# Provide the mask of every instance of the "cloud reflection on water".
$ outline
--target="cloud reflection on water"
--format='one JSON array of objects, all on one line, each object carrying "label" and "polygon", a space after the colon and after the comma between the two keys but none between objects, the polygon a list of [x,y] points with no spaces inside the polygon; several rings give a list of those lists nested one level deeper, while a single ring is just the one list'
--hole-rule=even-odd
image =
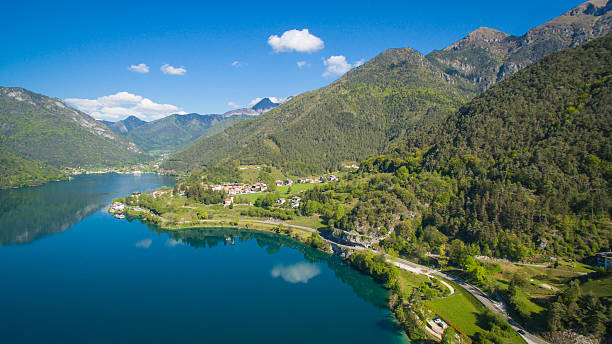
[{"label": "cloud reflection on water", "polygon": [[137,247],[145,248],[149,248],[150,247],[152,243],[152,239],[147,238],[137,242],[135,245]]},{"label": "cloud reflection on water", "polygon": [[179,245],[183,245],[184,243],[182,239],[177,240],[172,238],[170,238],[165,241],[166,246],[173,247]]},{"label": "cloud reflection on water", "polygon": [[271,271],[271,275],[275,278],[280,277],[287,282],[292,283],[307,283],[311,279],[315,277],[321,273],[320,268],[313,264],[307,263],[301,262],[303,263],[292,264],[294,265],[285,266],[281,264],[274,267]]}]

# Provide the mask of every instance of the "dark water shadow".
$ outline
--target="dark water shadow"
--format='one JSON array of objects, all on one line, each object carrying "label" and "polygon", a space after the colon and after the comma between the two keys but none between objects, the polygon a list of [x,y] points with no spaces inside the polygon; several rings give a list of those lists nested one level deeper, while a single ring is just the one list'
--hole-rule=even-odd
[{"label": "dark water shadow", "polygon": [[128,175],[106,174],[76,176],[72,181],[53,182],[42,186],[14,189],[0,190],[0,246],[14,244],[26,244],[51,234],[64,232],[83,219],[89,216],[111,202],[113,198],[123,196],[131,192],[159,186],[162,183],[172,184],[174,179],[169,177],[150,175],[145,175],[138,177]]}]

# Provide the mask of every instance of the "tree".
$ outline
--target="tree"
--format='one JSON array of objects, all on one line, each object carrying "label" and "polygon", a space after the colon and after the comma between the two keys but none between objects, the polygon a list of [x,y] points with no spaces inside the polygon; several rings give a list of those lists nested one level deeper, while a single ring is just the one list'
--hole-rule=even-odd
[{"label": "tree", "polygon": [[455,329],[449,326],[448,326],[444,332],[442,336],[442,340],[441,343],[444,344],[452,344],[457,342],[457,333]]},{"label": "tree", "polygon": [[450,246],[448,248],[448,254],[450,262],[457,265],[462,265],[464,261],[467,256],[467,250],[465,244],[460,239],[455,239],[450,242]]},{"label": "tree", "polygon": [[527,285],[528,283],[528,278],[526,274],[521,271],[517,271],[513,276],[511,280],[510,284],[519,287],[523,287]]}]

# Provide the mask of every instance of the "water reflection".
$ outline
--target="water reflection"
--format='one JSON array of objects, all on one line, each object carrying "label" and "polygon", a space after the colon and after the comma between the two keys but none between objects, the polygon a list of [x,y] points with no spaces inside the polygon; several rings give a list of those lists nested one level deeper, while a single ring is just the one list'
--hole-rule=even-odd
[{"label": "water reflection", "polygon": [[145,248],[149,248],[150,247],[152,243],[152,239],[148,238],[137,242],[135,245],[137,247]]},{"label": "water reflection", "polygon": [[280,277],[287,282],[294,284],[297,283],[307,283],[308,281],[321,273],[320,267],[310,263],[298,263],[292,265],[286,266],[282,265],[278,265],[273,268],[270,273],[275,278]]},{"label": "water reflection", "polygon": [[178,245],[182,245],[184,244],[182,240],[183,239],[178,239],[178,240],[171,238],[167,240],[166,239],[165,245],[171,247],[177,246]]},{"label": "water reflection", "polygon": [[[307,261],[312,264],[321,263],[326,264],[340,280],[349,285],[359,297],[381,308],[386,308],[388,303],[388,293],[370,278],[366,278],[359,272],[347,266],[340,257],[323,253],[303,244],[297,242],[287,237],[270,233],[245,230],[229,229],[219,229],[189,230],[168,232],[156,226],[150,225],[148,229],[160,233],[167,233],[171,236],[171,240],[180,241],[186,245],[199,248],[214,247],[221,245],[231,245],[233,241],[235,245],[252,240],[256,240],[257,244],[269,254],[274,254],[284,247],[288,247],[300,251]],[[225,239],[232,237],[231,242]],[[281,273],[279,277],[284,278]],[[286,269],[281,271],[287,272]]]},{"label": "water reflection", "polygon": [[107,175],[88,175],[78,176],[71,181],[55,182],[37,187],[29,187],[17,189],[0,190],[0,245],[28,243],[50,234],[64,232],[78,222],[104,207],[115,197],[121,197],[134,191],[143,191],[161,186],[173,184],[173,178],[153,175],[144,175],[138,178],[130,175],[121,175],[109,174]]}]

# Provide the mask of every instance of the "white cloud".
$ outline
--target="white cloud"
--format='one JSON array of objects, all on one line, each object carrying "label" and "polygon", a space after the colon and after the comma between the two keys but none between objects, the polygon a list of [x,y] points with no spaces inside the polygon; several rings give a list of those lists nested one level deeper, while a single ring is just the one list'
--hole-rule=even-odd
[{"label": "white cloud", "polygon": [[285,31],[281,36],[273,35],[269,36],[268,43],[275,52],[291,52],[293,51],[310,53],[324,49],[324,42],[319,38],[309,33],[308,29],[299,30],[293,29],[294,30]]},{"label": "white cloud", "polygon": [[230,107],[233,108],[239,108],[242,107],[238,104],[232,101],[230,101],[226,104]]},{"label": "white cloud", "polygon": [[130,104],[137,104],[143,100],[143,97],[123,91],[115,94],[104,96],[97,99],[99,103],[105,106],[114,106]]},{"label": "white cloud", "polygon": [[128,69],[135,72],[143,74],[145,74],[149,72],[149,66],[143,63],[141,63],[137,65],[131,65]]},{"label": "white cloud", "polygon": [[182,240],[182,239],[177,240],[172,238],[170,238],[165,241],[166,246],[173,247],[180,245],[184,245],[184,243]]},{"label": "white cloud", "polygon": [[232,66],[238,68],[243,67],[247,65],[247,63],[242,61],[233,61],[232,64]]},{"label": "white cloud", "polygon": [[135,245],[137,247],[145,248],[149,248],[150,247],[152,243],[152,239],[147,238],[137,242]]},{"label": "white cloud", "polygon": [[315,277],[321,273],[320,268],[314,264],[304,263],[298,263],[291,266],[278,265],[273,268],[270,273],[275,278],[280,277],[287,282],[295,284],[296,283],[307,283],[311,279]]},{"label": "white cloud", "polygon": [[305,61],[299,61],[296,63],[298,67],[298,68],[302,69],[301,68],[310,66],[310,64]]},{"label": "white cloud", "polygon": [[363,64],[364,60],[360,60],[353,64],[348,63],[345,56],[340,55],[338,56],[332,56],[327,59],[324,59],[324,65],[326,66],[326,70],[323,74],[324,78],[325,77],[335,76],[343,74],[347,72],[351,69],[359,66]]},{"label": "white cloud", "polygon": [[72,104],[80,110],[85,112],[90,113],[97,110],[102,105],[96,100],[85,99],[73,98],[66,98],[65,101]]},{"label": "white cloud", "polygon": [[65,101],[73,105],[80,110],[90,114],[94,118],[114,121],[122,119],[130,115],[133,115],[147,121],[153,120],[165,117],[172,114],[185,114],[186,112],[174,105],[156,103],[147,98],[127,92],[118,92],[118,93],[100,97],[96,99],[67,98]]},{"label": "white cloud", "polygon": [[160,69],[164,74],[173,75],[183,75],[188,71],[183,67],[174,67],[168,64],[165,64],[160,67]]}]

